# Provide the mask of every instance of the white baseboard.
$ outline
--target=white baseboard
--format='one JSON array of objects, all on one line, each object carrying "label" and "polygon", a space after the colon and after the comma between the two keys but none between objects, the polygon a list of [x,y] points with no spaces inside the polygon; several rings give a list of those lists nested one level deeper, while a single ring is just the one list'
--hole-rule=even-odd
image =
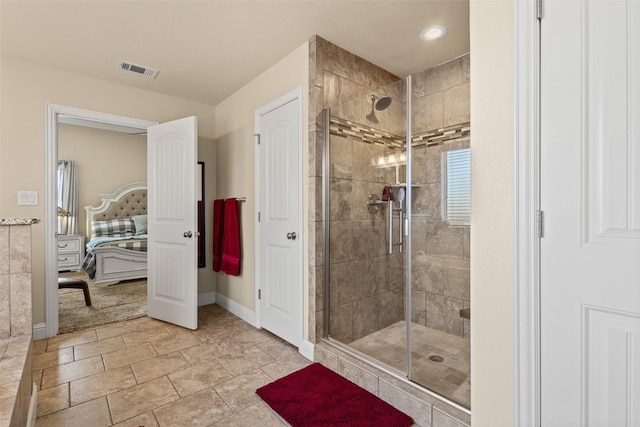
[{"label": "white baseboard", "polygon": [[216,297],[216,293],[214,292],[208,292],[210,293],[206,293],[198,294],[198,306],[201,306],[215,304],[217,299]]},{"label": "white baseboard", "polygon": [[29,427],[34,427],[35,425],[37,410],[37,386],[34,382],[32,389],[31,399],[30,400],[28,416],[26,426]]},{"label": "white baseboard", "polygon": [[299,348],[299,352],[302,356],[306,358],[312,362],[314,361],[314,355],[315,345],[309,341],[307,340],[303,340],[301,345]]},{"label": "white baseboard", "polygon": [[258,327],[256,320],[256,316],[255,312],[241,305],[234,301],[219,293],[216,293],[216,304],[217,304],[231,313],[255,327]]},{"label": "white baseboard", "polygon": [[41,340],[47,338],[46,323],[42,323],[38,324],[34,324],[32,327],[32,338],[34,341]]}]

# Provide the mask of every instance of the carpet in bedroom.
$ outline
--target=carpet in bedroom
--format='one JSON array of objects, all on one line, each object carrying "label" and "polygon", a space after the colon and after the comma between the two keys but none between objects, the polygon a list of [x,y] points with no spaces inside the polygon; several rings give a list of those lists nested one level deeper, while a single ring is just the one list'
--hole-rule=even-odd
[{"label": "carpet in bedroom", "polygon": [[84,280],[88,283],[92,302],[92,306],[85,305],[82,289],[59,289],[59,333],[66,333],[78,330],[97,327],[110,323],[138,318],[146,315],[147,299],[147,283],[145,279],[139,280],[125,281],[108,286],[96,286],[83,270],[79,272],[64,272],[59,274],[60,277],[77,278]]}]

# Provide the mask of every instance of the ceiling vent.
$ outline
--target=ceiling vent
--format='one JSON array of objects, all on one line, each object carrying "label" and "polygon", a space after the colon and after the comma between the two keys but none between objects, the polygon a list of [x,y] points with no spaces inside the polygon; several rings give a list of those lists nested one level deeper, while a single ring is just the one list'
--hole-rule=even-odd
[{"label": "ceiling vent", "polygon": [[122,70],[131,72],[142,75],[149,78],[156,78],[157,75],[159,71],[151,68],[138,65],[123,61],[119,61],[118,68]]}]

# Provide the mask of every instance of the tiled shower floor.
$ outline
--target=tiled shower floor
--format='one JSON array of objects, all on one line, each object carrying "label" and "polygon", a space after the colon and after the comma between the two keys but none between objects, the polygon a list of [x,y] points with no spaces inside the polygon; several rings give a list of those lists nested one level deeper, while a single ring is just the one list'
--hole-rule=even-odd
[{"label": "tiled shower floor", "polygon": [[[412,328],[412,371],[411,380],[470,409],[470,390],[469,373],[470,348],[468,340],[420,325],[413,323]],[[350,343],[350,347],[378,360],[403,372],[406,372],[406,321],[401,321]],[[430,359],[431,356],[442,356],[443,362],[437,362]]]}]

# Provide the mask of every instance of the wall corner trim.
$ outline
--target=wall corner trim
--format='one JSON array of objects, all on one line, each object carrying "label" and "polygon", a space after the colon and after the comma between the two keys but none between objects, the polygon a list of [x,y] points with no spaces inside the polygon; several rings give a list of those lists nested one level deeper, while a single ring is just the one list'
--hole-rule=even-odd
[{"label": "wall corner trim", "polygon": [[314,361],[314,359],[315,345],[309,341],[305,339],[304,339],[301,344],[299,349],[298,350],[301,355],[312,362]]},{"label": "wall corner trim", "polygon": [[34,341],[41,340],[47,338],[47,336],[46,323],[40,323],[38,324],[34,324],[32,327],[32,338]]},{"label": "wall corner trim", "polygon": [[515,126],[514,175],[515,189],[514,236],[514,283],[514,426],[540,426],[540,341],[539,258],[540,242],[535,230],[535,213],[539,208],[539,132],[539,102],[540,60],[539,56],[540,24],[536,16],[536,4],[532,1],[515,3],[516,46],[514,122]]}]

